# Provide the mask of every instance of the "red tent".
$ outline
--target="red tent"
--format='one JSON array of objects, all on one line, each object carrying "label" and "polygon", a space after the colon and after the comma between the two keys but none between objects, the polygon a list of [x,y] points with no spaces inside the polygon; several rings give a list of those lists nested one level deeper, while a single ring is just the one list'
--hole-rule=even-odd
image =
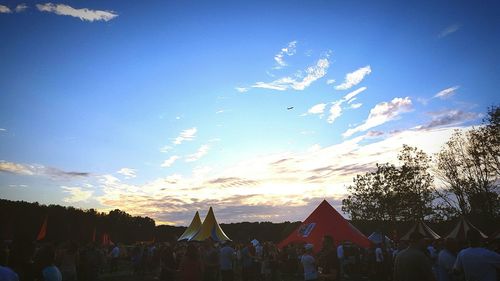
[{"label": "red tent", "polygon": [[331,235],[337,245],[343,241],[349,241],[362,247],[367,248],[373,245],[371,241],[337,212],[325,199],[309,216],[302,224],[285,239],[277,245],[281,248],[292,243],[310,243],[314,245],[314,251],[316,252],[320,250],[322,245],[322,240],[325,235]]}]

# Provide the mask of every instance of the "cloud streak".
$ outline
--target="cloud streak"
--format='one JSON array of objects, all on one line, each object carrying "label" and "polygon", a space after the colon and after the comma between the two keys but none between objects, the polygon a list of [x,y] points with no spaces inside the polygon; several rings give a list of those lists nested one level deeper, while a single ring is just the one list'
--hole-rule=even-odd
[{"label": "cloud streak", "polygon": [[12,11],[9,7],[2,5],[0,5],[0,13],[6,13],[4,14],[11,13],[12,13]]},{"label": "cloud streak", "polygon": [[278,79],[271,82],[257,82],[250,87],[257,88],[261,88],[282,91],[286,90],[291,89],[299,91],[303,90],[311,85],[315,81],[325,76],[330,65],[328,58],[319,59],[315,65],[309,67],[305,70],[306,76],[302,78],[289,76]]},{"label": "cloud streak", "polygon": [[43,4],[37,4],[36,6],[39,11],[44,12],[53,13],[58,15],[69,16],[73,17],[78,18],[83,21],[88,21],[92,22],[95,21],[109,21],[119,16],[114,11],[92,10],[85,8],[77,9],[65,4],[60,4],[47,3]]},{"label": "cloud streak", "polygon": [[349,137],[355,133],[365,131],[374,127],[378,126],[395,119],[401,114],[412,110],[412,103],[408,96],[404,98],[395,98],[389,102],[383,102],[378,104],[373,108],[370,111],[368,118],[364,122],[364,123],[354,128],[348,130],[341,135],[344,137]]},{"label": "cloud streak", "polygon": [[174,139],[173,144],[178,145],[185,141],[192,141],[195,137],[197,132],[197,128],[196,127],[192,127],[194,128],[187,129],[181,132],[179,136]]},{"label": "cloud streak", "polygon": [[287,44],[287,47],[281,49],[279,53],[275,55],[274,59],[277,65],[273,68],[276,69],[280,69],[286,66],[287,66],[287,64],[284,59],[284,56],[293,56],[296,52],[296,47],[297,41],[292,41]]},{"label": "cloud streak", "polygon": [[42,176],[49,177],[55,179],[67,179],[84,178],[90,176],[90,174],[85,172],[64,171],[56,168],[43,166],[38,164],[22,164],[4,161],[5,160],[0,160],[0,172],[10,173],[19,175],[32,176]]},{"label": "cloud streak", "polygon": [[207,154],[210,147],[209,145],[202,145],[198,150],[197,152],[186,157],[186,162],[193,162],[198,160]]},{"label": "cloud streak", "polygon": [[61,186],[62,191],[69,194],[69,196],[64,198],[63,199],[64,202],[71,203],[83,202],[87,201],[92,197],[93,193],[93,191],[88,190],[84,190],[80,187],[73,187]]},{"label": "cloud streak", "polygon": [[119,174],[123,175],[126,179],[134,178],[138,175],[136,175],[136,171],[135,169],[127,168],[123,168],[116,172]]},{"label": "cloud streak", "polygon": [[434,98],[446,99],[454,95],[456,92],[460,87],[461,86],[455,86],[443,90],[434,95]]},{"label": "cloud streak", "polygon": [[345,90],[350,88],[360,83],[367,75],[371,73],[371,68],[368,64],[368,66],[363,67],[353,72],[346,74],[345,78],[343,83],[335,87],[336,90]]},{"label": "cloud streak", "polygon": [[166,160],[161,164],[161,167],[166,168],[172,166],[176,160],[178,160],[180,157],[176,155],[174,155],[172,156]]},{"label": "cloud streak", "polygon": [[439,33],[438,38],[443,38],[456,32],[460,29],[461,25],[459,24],[452,24],[444,29]]}]

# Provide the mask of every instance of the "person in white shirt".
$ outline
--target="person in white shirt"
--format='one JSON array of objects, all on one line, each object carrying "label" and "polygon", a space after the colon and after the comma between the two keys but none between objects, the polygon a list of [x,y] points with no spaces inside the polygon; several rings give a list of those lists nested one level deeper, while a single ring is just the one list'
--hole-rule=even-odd
[{"label": "person in white shirt", "polygon": [[318,272],[316,267],[316,263],[314,257],[312,256],[313,244],[306,244],[305,247],[305,252],[302,256],[301,258],[301,262],[303,266],[304,276],[304,280],[307,281],[313,281],[318,280]]},{"label": "person in white shirt", "polygon": [[500,255],[494,252],[480,246],[480,241],[481,237],[479,233],[476,229],[470,229],[467,233],[467,237],[470,247],[459,252],[453,269],[464,274],[465,281],[497,281],[497,270],[500,269]]}]

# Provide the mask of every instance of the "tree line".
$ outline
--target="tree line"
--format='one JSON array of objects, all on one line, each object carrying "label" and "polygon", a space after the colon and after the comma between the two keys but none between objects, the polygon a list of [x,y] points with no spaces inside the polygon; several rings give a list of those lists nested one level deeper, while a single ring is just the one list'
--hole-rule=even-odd
[{"label": "tree line", "polygon": [[357,175],[353,180],[353,184],[347,187],[348,195],[342,202],[342,210],[349,215],[355,221],[403,222],[424,220],[441,221],[450,220],[460,216],[466,216],[477,221],[485,222],[497,220],[500,216],[500,106],[493,106],[488,109],[487,117],[483,121],[482,125],[466,130],[456,130],[437,154],[430,156],[418,148],[404,145],[398,156],[399,165],[384,163],[375,165],[374,170],[361,175]]},{"label": "tree line", "polygon": [[[47,230],[44,241],[58,242],[71,240],[81,243],[95,242],[101,244],[105,235],[113,242],[129,244],[140,242],[173,242],[182,234],[186,227],[163,225],[156,226],[154,220],[148,217],[133,216],[123,211],[116,209],[107,213],[99,212],[94,209],[85,210],[57,205],[43,205],[36,202],[32,203],[21,201],[13,201],[0,199],[0,241],[5,240],[21,239],[25,241],[34,241],[38,234],[46,218],[47,220]],[[301,222],[287,222],[282,223],[260,222],[248,222],[221,224],[227,235],[236,241],[249,241],[256,238],[261,241],[273,241],[278,242],[294,230]]]}]

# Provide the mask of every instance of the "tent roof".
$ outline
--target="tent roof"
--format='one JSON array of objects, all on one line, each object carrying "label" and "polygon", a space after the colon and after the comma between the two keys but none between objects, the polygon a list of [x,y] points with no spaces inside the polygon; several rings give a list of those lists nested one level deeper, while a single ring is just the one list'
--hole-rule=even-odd
[{"label": "tent roof", "polygon": [[341,241],[349,241],[363,247],[370,247],[372,244],[370,240],[344,218],[325,200],[307,217],[307,219],[285,239],[277,245],[281,248],[292,243],[310,243],[314,245],[314,251],[316,252],[320,250],[322,246],[322,240],[325,235],[330,235],[338,245]]},{"label": "tent roof", "polygon": [[463,215],[459,220],[454,228],[446,237],[447,238],[452,238],[458,240],[465,241],[467,232],[471,229],[476,229],[484,239],[488,238],[487,236],[476,227],[469,222]]},{"label": "tent roof", "polygon": [[[369,237],[368,235],[368,239],[374,243],[382,243],[383,239],[382,238],[382,234],[379,232],[373,232]],[[385,238],[385,243],[393,243],[393,242],[388,236],[384,236]]]},{"label": "tent roof", "polygon": [[399,239],[402,240],[410,240],[410,234],[416,231],[417,231],[425,237],[423,238],[430,239],[439,239],[442,237],[435,232],[423,221],[418,221],[420,222],[415,223],[410,229],[404,236]]},{"label": "tent roof", "polygon": [[189,240],[197,233],[201,225],[202,225],[198,210],[196,212],[190,224],[184,232],[178,239],[178,241]]},{"label": "tent roof", "polygon": [[201,226],[195,235],[188,240],[191,241],[204,241],[210,238],[214,241],[232,241],[223,231],[219,225],[215,217],[212,207],[210,207],[207,215]]}]

